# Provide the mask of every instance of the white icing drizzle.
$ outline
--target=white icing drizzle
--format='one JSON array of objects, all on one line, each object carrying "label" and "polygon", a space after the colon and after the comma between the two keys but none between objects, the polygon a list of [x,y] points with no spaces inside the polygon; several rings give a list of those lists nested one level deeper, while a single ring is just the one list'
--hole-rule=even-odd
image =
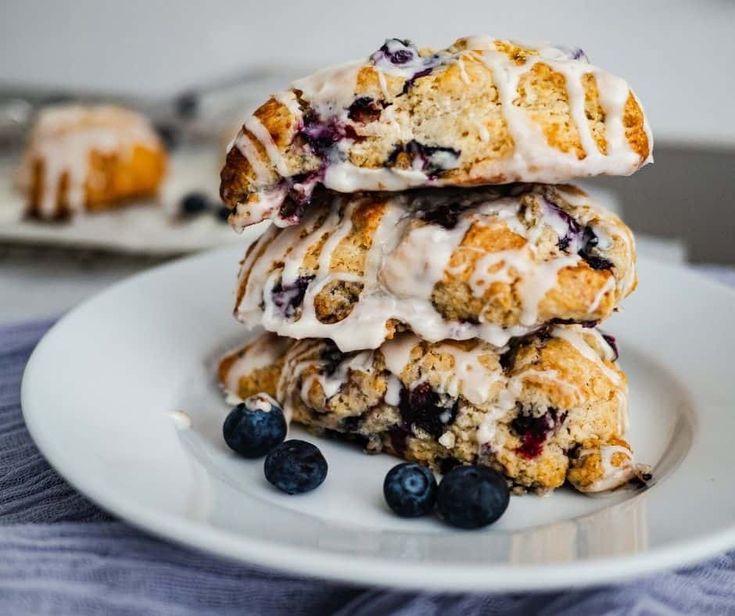
[{"label": "white icing drizzle", "polygon": [[403,333],[386,342],[380,347],[380,351],[383,357],[386,369],[400,379],[404,369],[409,363],[413,349],[420,344],[420,339],[412,333]]},{"label": "white icing drizzle", "polygon": [[[578,454],[580,459],[590,455],[599,455],[602,473],[600,477],[587,486],[574,486],[582,492],[593,493],[612,490],[628,482],[640,472],[634,464],[631,451],[622,445],[605,444],[598,449],[584,449]],[[618,457],[618,465],[613,464],[612,459],[615,454],[623,454],[622,463]]]},{"label": "white icing drizzle", "polygon": [[301,107],[295,94],[291,89],[286,91],[283,91],[273,94],[273,98],[278,102],[283,105],[289,110],[291,114],[297,117],[301,114]]},{"label": "white icing drizzle", "polygon": [[470,84],[470,79],[466,71],[465,62],[464,64],[463,56],[459,55],[456,60],[457,65],[460,73],[460,77],[465,84]]},{"label": "white icing drizzle", "polygon": [[[272,164],[282,176],[286,177],[290,176],[290,171],[283,155],[281,151],[274,141],[269,131],[256,116],[252,115],[245,122],[244,126],[261,144],[264,148]],[[254,159],[248,158],[247,152],[240,151],[247,158],[249,163],[254,167],[258,164],[262,164],[259,159],[259,155],[256,154]]]},{"label": "white icing drizzle", "polygon": [[351,105],[354,99],[354,89],[359,71],[365,65],[363,61],[352,61],[337,66],[324,68],[304,78],[294,81],[290,87],[302,93],[302,98],[306,101],[323,116],[340,114]]},{"label": "white icing drizzle", "polygon": [[276,407],[280,408],[280,405],[271,396],[264,392],[260,392],[253,395],[244,400],[243,403],[248,410],[256,410],[269,413]]},{"label": "white icing drizzle", "polygon": [[243,156],[249,161],[258,182],[264,182],[267,178],[271,176],[271,172],[264,162],[261,158],[255,146],[250,139],[244,132],[239,132],[232,145],[238,149]]},{"label": "white icing drizzle", "polygon": [[[352,231],[351,217],[360,205],[370,203],[371,197],[336,197],[331,209],[308,208],[301,226],[284,228],[278,234],[272,229],[261,238],[246,260],[242,270],[241,285],[248,276],[243,298],[235,311],[238,318],[249,324],[261,324],[270,331],[294,338],[329,337],[344,351],[377,347],[387,338],[386,324],[392,319],[405,323],[418,335],[431,342],[447,339],[463,340],[478,337],[500,347],[506,344],[510,337],[524,335],[540,325],[539,307],[545,296],[556,285],[560,270],[577,265],[581,260],[580,255],[561,253],[541,258],[536,244],[543,230],[550,227],[561,237],[566,231],[554,210],[541,208],[538,216],[522,220],[521,197],[505,197],[490,189],[480,193],[462,193],[454,199],[440,191],[425,194],[419,204],[432,208],[451,200],[473,199],[452,229],[423,223],[410,213],[414,196],[398,195],[386,199],[380,221],[374,233],[362,275],[332,269],[332,256],[339,245]],[[431,303],[433,290],[445,273],[460,274],[450,268],[450,260],[472,224],[488,226],[503,225],[527,241],[517,249],[484,254],[474,263],[468,282],[475,297],[484,297],[490,284],[515,282],[514,291],[520,301],[521,314],[517,325],[506,327],[487,322],[473,323],[444,320]],[[325,286],[336,281],[361,283],[362,287],[360,298],[346,318],[336,323],[320,323],[315,310],[315,298]],[[278,287],[297,290],[304,267],[304,255],[315,250],[318,242],[322,242],[313,279],[303,283],[305,290],[300,308],[287,315],[282,307],[283,297],[274,301],[273,291]],[[616,292],[616,279],[612,275],[587,308],[592,315],[606,293]],[[533,187],[533,191],[546,191],[546,187]],[[426,205],[425,199],[440,201]],[[611,226],[609,232],[622,235]]]},{"label": "white icing drizzle", "polygon": [[576,394],[580,394],[578,386],[560,377],[558,371],[551,369],[544,370],[528,369],[514,376],[515,380],[522,381],[528,379],[539,379],[555,383],[558,386],[572,391]]},{"label": "white icing drizzle", "polygon": [[334,371],[328,374],[322,372],[312,375],[305,384],[307,392],[310,389],[311,381],[315,380],[319,382],[326,398],[329,399],[338,393],[352,371],[359,371],[365,373],[372,373],[373,359],[373,353],[370,351],[363,351],[348,357],[339,364]]},{"label": "white icing drizzle", "polygon": [[87,185],[104,182],[104,178],[92,173],[90,155],[94,152],[103,154],[114,153],[122,157],[131,156],[135,146],[158,149],[162,146],[155,132],[147,120],[139,114],[123,108],[112,106],[88,106],[69,105],[48,108],[40,113],[30,135],[29,144],[19,172],[19,182],[25,190],[29,190],[33,165],[40,160],[42,167],[42,191],[38,205],[40,218],[50,218],[59,212],[62,180],[66,176],[66,202],[72,215],[78,215],[85,210]]},{"label": "white icing drizzle", "polygon": [[613,292],[616,286],[616,281],[614,277],[610,276],[605,283],[600,289],[595,296],[589,308],[590,312],[595,312],[599,307],[602,301],[607,294]]},{"label": "white icing drizzle", "polygon": [[387,382],[386,391],[384,395],[384,399],[387,405],[398,406],[400,402],[400,393],[402,386],[401,381],[394,375],[390,375]]},{"label": "white icing drizzle", "polygon": [[238,348],[226,354],[221,361],[226,361],[235,355],[236,358],[229,369],[224,384],[226,391],[238,395],[240,378],[257,370],[273,365],[284,355],[290,344],[288,339],[268,333],[257,338],[245,348]]},{"label": "white icing drizzle", "polygon": [[512,378],[507,381],[506,387],[499,393],[497,398],[492,405],[488,408],[487,413],[478,426],[476,437],[478,445],[478,450],[481,452],[484,446],[491,443],[495,440],[499,421],[510,411],[516,407],[517,400],[522,388],[522,381],[517,378]]},{"label": "white icing drizzle", "polygon": [[[646,119],[643,126],[649,141],[649,156],[644,162],[632,149],[625,135],[623,116],[630,89],[624,80],[594,66],[567,50],[546,45],[536,46],[518,43],[523,47],[537,51],[520,65],[498,48],[494,39],[485,35],[461,39],[466,49],[458,51],[441,51],[430,57],[415,57],[407,63],[395,65],[381,56],[374,64],[359,61],[324,69],[293,83],[292,87],[324,121],[334,119],[349,126],[348,109],[354,101],[358,73],[365,67],[373,67],[384,96],[390,100],[385,74],[410,79],[426,68],[439,71],[445,66],[457,65],[463,83],[471,83],[464,64],[467,57],[480,62],[491,70],[509,132],[514,144],[513,154],[502,160],[484,161],[469,173],[477,178],[502,176],[505,181],[557,183],[575,178],[602,174],[627,176],[652,159],[653,140]],[[543,63],[564,77],[570,114],[584,151],[584,158],[578,159],[575,151],[565,153],[549,145],[541,128],[519,104],[518,81],[538,63]],[[373,191],[400,191],[419,186],[452,185],[453,178],[430,177],[419,169],[365,168],[349,163],[350,138],[337,142],[335,154],[326,162],[321,182],[328,188],[340,192]],[[596,80],[600,104],[605,114],[606,154],[600,152],[585,111],[583,77],[591,74]],[[249,120],[245,125],[263,145],[273,166],[285,177],[290,176],[282,153],[259,122]],[[380,121],[389,134],[406,143],[414,137],[411,126],[399,124],[389,106]],[[273,95],[299,120],[302,114],[293,92]],[[476,126],[481,140],[487,142],[491,136],[481,120],[469,121]],[[258,221],[257,214],[246,211],[235,223],[242,226]],[[250,151],[242,154],[255,165],[256,155]]]},{"label": "white icing drizzle", "polygon": [[[605,362],[612,362],[616,359],[614,352],[598,331],[593,328],[584,328],[580,326],[556,326],[551,330],[550,335],[563,340],[573,346],[580,355],[597,366],[606,377],[616,386],[623,384],[620,373],[610,368]],[[593,338],[602,351],[602,357],[599,351],[592,347],[587,338]]]},{"label": "white icing drizzle", "polygon": [[471,403],[480,406],[486,404],[491,398],[497,382],[505,380],[502,372],[489,369],[479,360],[482,354],[477,347],[466,351],[450,343],[446,342],[436,347],[435,351],[441,353],[448,354],[453,357],[453,367],[445,376],[441,391],[455,398],[461,395]]},{"label": "white icing drizzle", "polygon": [[[475,405],[483,405],[492,397],[496,382],[503,379],[502,373],[488,368],[480,360],[481,356],[489,352],[487,348],[477,344],[469,350],[464,350],[456,345],[448,342],[443,342],[433,348],[434,352],[451,356],[453,360],[452,368],[442,375],[437,391],[447,394],[455,398],[461,395]],[[384,359],[385,367],[391,374],[399,379],[404,377],[404,371],[410,362],[413,349],[421,343],[420,339],[411,333],[403,333],[384,343],[379,349]]]}]

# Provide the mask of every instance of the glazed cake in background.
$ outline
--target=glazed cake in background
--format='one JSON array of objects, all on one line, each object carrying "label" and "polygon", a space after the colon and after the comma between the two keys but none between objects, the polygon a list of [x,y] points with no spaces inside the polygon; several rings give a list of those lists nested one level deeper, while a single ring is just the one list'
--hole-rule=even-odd
[{"label": "glazed cake in background", "polygon": [[459,464],[481,464],[501,472],[514,492],[548,492],[567,482],[581,492],[607,491],[645,477],[626,440],[628,409],[627,378],[618,366],[616,341],[596,329],[636,287],[635,244],[629,227],[579,189],[563,182],[594,175],[629,175],[652,160],[652,139],[641,105],[625,81],[590,64],[580,50],[530,45],[470,36],[441,51],[420,50],[407,40],[390,39],[366,60],[320,71],[268,100],[248,118],[233,141],[221,177],[221,196],[231,209],[230,222],[236,230],[265,219],[275,222],[248,250],[241,264],[234,315],[250,327],[263,326],[268,332],[226,355],[218,365],[219,381],[228,394],[244,398],[264,391],[282,403],[288,418],[317,433],[358,441],[369,452],[387,452],[444,472]]},{"label": "glazed cake in background", "polygon": [[134,111],[111,105],[88,106],[70,105],[47,108],[40,112],[31,131],[21,166],[18,173],[18,185],[27,197],[27,213],[29,217],[47,220],[60,220],[88,211],[96,211],[118,206],[131,198],[155,196],[166,172],[167,156],[162,143],[147,119]]}]

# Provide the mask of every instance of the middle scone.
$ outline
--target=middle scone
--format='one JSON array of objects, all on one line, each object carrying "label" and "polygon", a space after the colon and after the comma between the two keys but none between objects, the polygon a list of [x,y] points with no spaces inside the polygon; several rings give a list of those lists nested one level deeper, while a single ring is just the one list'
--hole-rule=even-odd
[{"label": "middle scone", "polygon": [[271,227],[249,248],[241,267],[235,314],[240,321],[292,338],[331,338],[343,352],[376,348],[397,333],[408,329],[427,341],[481,339],[499,347],[550,322],[595,322],[605,319],[636,286],[635,249],[632,233],[618,217],[593,203],[587,193],[568,185],[517,184],[504,186],[467,189],[422,190],[399,193],[326,194],[308,210],[300,225],[285,228]]}]

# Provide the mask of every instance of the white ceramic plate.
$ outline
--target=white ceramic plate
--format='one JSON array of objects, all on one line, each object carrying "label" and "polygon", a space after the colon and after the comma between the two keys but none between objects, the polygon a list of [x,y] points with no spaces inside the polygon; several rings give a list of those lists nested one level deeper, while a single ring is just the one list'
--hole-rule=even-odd
[{"label": "white ceramic plate", "polygon": [[735,293],[684,270],[644,260],[640,265],[640,289],[606,328],[618,336],[631,385],[631,438],[640,460],[654,465],[655,482],[647,491],[627,491],[591,498],[563,489],[548,497],[514,497],[505,516],[495,526],[479,531],[453,530],[432,519],[404,520],[391,515],[382,501],[382,480],[395,460],[388,456],[367,456],[349,445],[315,439],[330,463],[329,477],[320,490],[292,498],[274,491],[262,478],[262,462],[237,459],[221,441],[221,424],[228,410],[216,385],[212,369],[220,352],[245,338],[247,332],[230,317],[239,251],[228,248],[155,269],[118,285],[71,312],[48,333],[30,359],[23,382],[22,400],[26,421],[38,446],[61,474],[98,504],[132,523],[161,536],[238,559],[303,574],[427,590],[523,590],[611,582],[698,560],[735,545],[735,383],[731,359],[735,341]]}]

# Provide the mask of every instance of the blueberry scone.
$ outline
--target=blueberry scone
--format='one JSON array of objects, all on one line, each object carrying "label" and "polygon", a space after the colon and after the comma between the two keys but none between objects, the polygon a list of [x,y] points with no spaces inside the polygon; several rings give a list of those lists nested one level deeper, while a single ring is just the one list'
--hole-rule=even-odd
[{"label": "blueberry scone", "polygon": [[388,452],[444,472],[459,464],[483,464],[502,472],[516,491],[548,492],[568,481],[581,492],[593,492],[614,489],[640,474],[624,436],[627,428],[627,381],[617,366],[615,342],[594,329],[575,325],[559,325],[515,341],[502,351],[480,340],[428,342],[404,333],[375,350],[343,353],[329,340],[310,339],[280,343],[284,356],[275,358],[271,368],[280,374],[278,382],[263,377],[262,344],[270,346],[277,339],[269,333],[239,351],[239,365],[225,358],[220,368],[220,379],[225,388],[243,398],[264,390],[280,401],[290,419],[320,433],[359,441],[368,452]]},{"label": "blueberry scone", "polygon": [[556,183],[598,174],[629,175],[651,160],[652,139],[641,105],[625,81],[591,64],[580,49],[528,45],[481,36],[460,39],[446,50],[419,49],[409,41],[390,39],[367,59],[327,69],[293,83],[290,89],[272,96],[248,118],[231,145],[221,176],[221,197],[233,211],[229,220],[238,229],[270,217],[281,227],[298,223],[315,190],[321,187],[348,194],[360,191],[398,191],[418,187],[461,186],[529,182]]},{"label": "blueberry scone", "polygon": [[477,337],[501,348],[511,337],[525,335],[550,322],[594,322],[606,318],[636,285],[633,235],[618,217],[595,205],[582,190],[564,185],[518,184],[492,187],[428,189],[399,193],[365,193],[353,195],[323,195],[310,207],[300,225],[283,228],[271,226],[249,249],[242,265],[235,314],[242,322],[293,338],[331,338],[342,351],[373,349],[402,330],[410,330],[431,343],[446,339],[464,340]]},{"label": "blueberry scone", "polygon": [[148,121],[137,112],[114,106],[72,106],[51,107],[40,113],[32,129],[17,181],[27,197],[27,213],[30,217],[53,220],[63,219],[85,211],[97,211],[116,206],[128,198],[155,196],[165,174],[167,157],[160,139]]}]

